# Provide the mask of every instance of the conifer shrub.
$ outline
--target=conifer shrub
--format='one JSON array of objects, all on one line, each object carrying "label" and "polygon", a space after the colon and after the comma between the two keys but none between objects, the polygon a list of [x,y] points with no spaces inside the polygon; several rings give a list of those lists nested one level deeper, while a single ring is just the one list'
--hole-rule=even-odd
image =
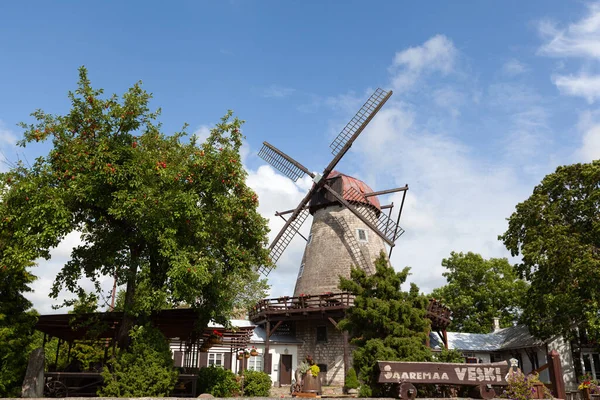
[{"label": "conifer shrub", "polygon": [[248,370],[244,372],[244,396],[253,397],[269,397],[272,384],[271,377],[267,373],[260,371],[256,371]]},{"label": "conifer shrub", "polygon": [[198,373],[198,387],[199,393],[207,393],[217,397],[231,397],[237,395],[240,389],[234,373],[219,366],[212,365],[212,366],[201,368]]},{"label": "conifer shrub", "polygon": [[130,332],[131,344],[127,350],[120,350],[116,357],[112,360],[112,368],[103,370],[104,386],[98,390],[99,396],[110,397],[163,397],[168,395],[174,387],[178,377],[178,373],[174,367],[168,341],[159,330],[150,326],[136,326]]},{"label": "conifer shrub", "polygon": [[344,387],[346,391],[352,389],[358,389],[360,387],[356,372],[354,368],[350,368],[346,374],[345,379],[345,383]]}]

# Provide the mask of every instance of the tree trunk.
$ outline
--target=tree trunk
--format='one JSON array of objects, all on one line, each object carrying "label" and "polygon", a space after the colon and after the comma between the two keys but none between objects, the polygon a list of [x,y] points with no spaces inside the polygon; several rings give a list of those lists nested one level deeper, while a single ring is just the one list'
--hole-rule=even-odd
[{"label": "tree trunk", "polygon": [[129,270],[127,274],[127,282],[123,313],[123,317],[117,338],[118,345],[120,349],[127,349],[130,343],[129,333],[135,322],[135,318],[133,314],[133,310],[136,286],[136,279],[139,260],[139,246],[130,246],[130,263]]}]

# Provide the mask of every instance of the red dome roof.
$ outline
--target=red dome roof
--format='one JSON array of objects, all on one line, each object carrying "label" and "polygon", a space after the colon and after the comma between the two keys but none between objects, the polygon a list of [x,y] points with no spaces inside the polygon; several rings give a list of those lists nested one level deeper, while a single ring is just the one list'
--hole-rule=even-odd
[{"label": "red dome roof", "polygon": [[377,209],[381,211],[381,206],[376,196],[364,197],[364,194],[373,193],[374,191],[366,184],[362,181],[334,170],[327,176],[327,180],[333,179],[341,177],[342,183],[342,193],[345,200],[353,202],[358,202],[373,206]]}]

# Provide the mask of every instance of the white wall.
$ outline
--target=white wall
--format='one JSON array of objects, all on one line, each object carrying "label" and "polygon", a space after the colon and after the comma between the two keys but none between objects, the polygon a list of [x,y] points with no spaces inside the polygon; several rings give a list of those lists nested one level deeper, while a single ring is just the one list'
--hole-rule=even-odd
[{"label": "white wall", "polygon": [[577,391],[577,384],[574,366],[574,360],[572,354],[572,350],[569,342],[565,341],[561,336],[548,344],[548,351],[556,350],[559,354],[562,368],[566,391]]},{"label": "white wall", "polygon": [[[294,379],[295,372],[297,365],[301,362],[298,359],[298,346],[295,344],[272,344],[271,342],[269,352],[272,356],[271,377],[273,384],[279,383],[279,372],[280,355],[283,354],[288,354],[292,356],[292,379]],[[265,346],[261,343],[255,343],[253,344],[262,356],[264,353]],[[285,352],[287,348],[287,353]]]}]

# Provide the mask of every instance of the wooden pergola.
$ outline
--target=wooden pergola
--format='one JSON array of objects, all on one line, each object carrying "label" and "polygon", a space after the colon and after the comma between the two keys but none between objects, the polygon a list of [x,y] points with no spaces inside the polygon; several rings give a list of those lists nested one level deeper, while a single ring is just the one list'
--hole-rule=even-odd
[{"label": "wooden pergola", "polygon": [[[197,374],[193,372],[198,365],[199,351],[206,351],[208,347],[225,349],[229,350],[232,354],[247,347],[254,330],[254,325],[228,328],[218,325],[203,326],[197,311],[190,309],[168,309],[154,313],[149,319],[153,326],[160,330],[167,339],[179,341],[181,347],[185,346],[185,358],[182,371],[179,375],[179,383],[176,388],[185,388],[177,394],[183,396],[195,396]],[[55,366],[57,364],[60,347],[64,343],[68,343],[70,356],[70,350],[75,342],[105,342],[105,363],[110,347],[115,348],[116,337],[123,320],[123,312],[106,312],[102,313],[72,314],[53,314],[39,316],[35,329],[44,333],[44,346],[48,338],[58,338]],[[100,371],[69,371],[65,372],[51,371],[45,373],[47,397],[86,396],[95,394],[95,389],[102,381]],[[87,382],[84,386],[79,382]],[[215,343],[214,338],[220,339]]]}]

